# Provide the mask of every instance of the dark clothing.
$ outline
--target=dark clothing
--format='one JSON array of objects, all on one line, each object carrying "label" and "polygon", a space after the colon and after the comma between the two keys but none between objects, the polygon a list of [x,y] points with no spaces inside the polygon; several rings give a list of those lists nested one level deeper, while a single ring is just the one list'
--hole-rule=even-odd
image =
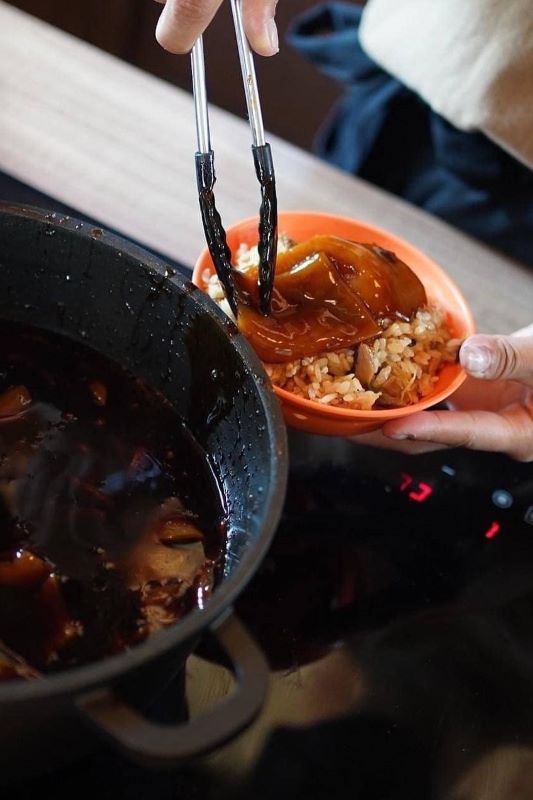
[{"label": "dark clothing", "polygon": [[319,69],[346,87],[344,95],[323,126],[316,139],[316,153],[327,161],[405,199],[509,255],[533,266],[533,172],[508,154],[482,134],[459,131],[437,114],[415,94],[373,62],[362,49],[357,36],[362,10],[348,3],[326,3],[310,10],[292,24],[288,36],[290,44]]}]

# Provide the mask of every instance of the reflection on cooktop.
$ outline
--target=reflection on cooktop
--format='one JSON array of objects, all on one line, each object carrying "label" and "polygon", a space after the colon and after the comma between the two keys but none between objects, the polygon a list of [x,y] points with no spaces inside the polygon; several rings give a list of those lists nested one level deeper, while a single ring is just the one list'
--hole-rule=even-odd
[{"label": "reflection on cooktop", "polygon": [[510,557],[523,563],[530,556],[533,571],[533,472],[531,465],[515,463],[505,457],[463,450],[445,451],[415,457],[358,446],[352,442],[291,433],[291,472],[286,508],[277,537],[260,571],[238,604],[239,612],[267,652],[274,668],[289,668],[321,656],[330,646],[352,634],[374,630],[389,622],[415,612],[448,603],[472,583],[487,575]]},{"label": "reflection on cooktop", "polygon": [[353,659],[354,673],[364,688],[355,708],[347,709],[345,717],[306,728],[285,728],[274,732],[241,798],[260,800],[343,798],[402,800],[532,800],[533,785],[533,468],[499,456],[458,450],[413,457],[364,448],[345,441],[319,440],[291,435],[291,484],[282,525],[263,568],[239,604],[239,611],[264,646],[275,668],[288,668],[316,659],[341,640]]}]

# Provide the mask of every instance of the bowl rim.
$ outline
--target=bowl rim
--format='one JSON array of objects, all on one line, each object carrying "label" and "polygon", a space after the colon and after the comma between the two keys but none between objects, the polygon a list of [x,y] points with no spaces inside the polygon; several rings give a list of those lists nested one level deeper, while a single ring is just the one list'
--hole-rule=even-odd
[{"label": "bowl rim", "polygon": [[[346,409],[319,403],[313,400],[302,397],[280,387],[274,386],[274,393],[283,403],[291,406],[295,412],[299,411],[310,416],[328,418],[332,421],[338,420],[349,421],[386,421],[411,415],[435,405],[441,402],[452,394],[463,384],[467,377],[465,370],[458,364],[448,366],[456,366],[456,374],[445,386],[413,404],[396,408],[368,410]],[[458,301],[458,310],[466,332],[461,338],[465,338],[475,333],[476,327],[472,311],[460,288],[440,264],[407,240],[381,227],[357,218],[317,211],[293,210],[279,211],[278,220],[284,217],[297,218],[310,217],[350,224],[355,223],[403,248],[409,249],[424,262],[428,262],[437,273],[439,279],[450,288]],[[204,293],[206,288],[195,281],[203,281],[199,270],[207,268],[201,266],[204,259],[210,255],[206,245],[199,255],[194,268],[192,280]],[[227,229],[227,235],[235,233],[238,229],[258,222],[258,216],[251,216],[236,223]]]},{"label": "bowl rim", "polygon": [[[269,548],[281,517],[288,478],[288,444],[286,427],[283,420],[279,403],[271,391],[262,363],[245,338],[235,330],[229,338],[247,368],[265,377],[264,385],[257,382],[256,386],[267,421],[268,438],[272,441],[269,466],[271,479],[268,491],[263,496],[265,501],[264,510],[259,522],[260,533],[230,576],[222,581],[204,609],[195,609],[176,623],[151,635],[144,641],[126,651],[83,665],[52,674],[35,681],[14,681],[0,682],[0,707],[74,695],[81,696],[97,686],[114,684],[128,672],[142,667],[154,659],[195,640],[200,634],[219,622],[232,612],[234,602],[253,577]],[[0,200],[0,227],[21,219],[44,229],[65,231],[68,235],[78,239],[91,238],[95,254],[101,247],[122,254],[122,261],[126,258],[151,273],[156,273],[176,286],[205,314],[213,320],[224,335],[228,335],[228,317],[191,281],[179,273],[174,273],[169,277],[168,265],[164,259],[128,240],[99,226],[62,213]]]}]

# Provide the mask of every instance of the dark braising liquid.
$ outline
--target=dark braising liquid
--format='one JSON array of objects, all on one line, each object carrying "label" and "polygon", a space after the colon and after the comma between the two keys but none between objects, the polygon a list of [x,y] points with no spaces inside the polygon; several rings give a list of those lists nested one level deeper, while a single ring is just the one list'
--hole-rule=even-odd
[{"label": "dark braising liquid", "polygon": [[33,670],[48,673],[95,660],[123,650],[206,602],[214,583],[224,541],[224,511],[219,489],[206,457],[165,398],[95,352],[63,338],[11,323],[0,322],[0,679],[32,676]]}]

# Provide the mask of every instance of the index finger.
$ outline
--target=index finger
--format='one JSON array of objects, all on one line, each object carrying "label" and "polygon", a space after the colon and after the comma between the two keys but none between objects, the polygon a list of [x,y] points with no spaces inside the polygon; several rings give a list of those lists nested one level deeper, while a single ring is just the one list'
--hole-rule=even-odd
[{"label": "index finger", "polygon": [[167,0],[157,24],[156,33],[157,40],[162,47],[172,53],[182,54],[191,50],[196,40],[204,31],[212,20],[223,0]]}]

